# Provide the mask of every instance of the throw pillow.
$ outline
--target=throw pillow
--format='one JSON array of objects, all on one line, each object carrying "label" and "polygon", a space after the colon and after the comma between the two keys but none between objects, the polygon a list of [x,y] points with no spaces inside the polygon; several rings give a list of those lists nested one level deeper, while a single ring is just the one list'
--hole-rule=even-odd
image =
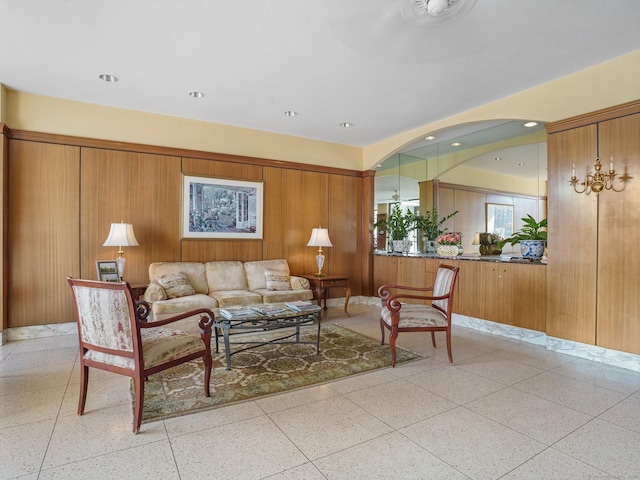
[{"label": "throw pillow", "polygon": [[291,286],[290,277],[286,271],[282,271],[276,270],[265,269],[266,283],[266,289],[272,291],[276,291],[291,290]]},{"label": "throw pillow", "polygon": [[191,285],[187,277],[184,273],[180,272],[178,273],[167,274],[157,277],[157,283],[163,287],[169,299],[182,297],[196,294],[195,290]]}]

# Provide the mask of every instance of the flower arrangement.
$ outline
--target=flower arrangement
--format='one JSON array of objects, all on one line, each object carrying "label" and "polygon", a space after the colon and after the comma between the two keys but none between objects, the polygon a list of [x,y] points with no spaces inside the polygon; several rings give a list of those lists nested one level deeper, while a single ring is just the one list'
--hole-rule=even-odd
[{"label": "flower arrangement", "polygon": [[448,233],[441,235],[436,238],[436,244],[441,245],[461,245],[461,234],[457,232],[451,232],[453,233]]}]

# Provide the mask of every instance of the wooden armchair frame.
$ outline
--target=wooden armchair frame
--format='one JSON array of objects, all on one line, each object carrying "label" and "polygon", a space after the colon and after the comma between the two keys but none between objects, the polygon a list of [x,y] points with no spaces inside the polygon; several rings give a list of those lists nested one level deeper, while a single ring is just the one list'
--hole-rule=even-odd
[{"label": "wooden armchair frame", "polygon": [[[396,340],[400,332],[431,332],[432,342],[434,349],[436,345],[435,332],[440,331],[446,332],[446,339],[449,362],[453,363],[451,344],[451,323],[454,292],[459,268],[448,265],[440,265],[433,286],[427,287],[416,287],[396,285],[382,285],[378,290],[378,294],[381,299],[382,307],[380,322],[382,337],[381,345],[385,340],[385,330],[390,330],[389,342],[392,356],[392,367],[396,362]],[[424,302],[431,302],[431,305],[423,304],[409,304],[400,302],[407,299],[420,300]]]},{"label": "wooden armchair frame", "polygon": [[[75,309],[78,328],[81,369],[81,377],[78,410],[78,415],[82,415],[85,409],[90,367],[108,371],[127,376],[133,379],[135,392],[133,432],[138,433],[141,424],[144,395],[144,381],[150,375],[201,357],[205,365],[204,380],[205,396],[210,397],[210,381],[212,366],[212,359],[210,347],[214,313],[208,309],[197,309],[159,321],[148,321],[149,305],[145,302],[135,301],[131,287],[128,283],[107,282],[66,278],[74,293]],[[162,327],[195,315],[201,315],[198,322],[201,332],[198,336]],[[171,350],[161,352],[166,359],[145,361],[144,348],[152,346],[160,350],[170,343]],[[96,319],[103,330],[89,330],[95,326],[88,324]]]}]

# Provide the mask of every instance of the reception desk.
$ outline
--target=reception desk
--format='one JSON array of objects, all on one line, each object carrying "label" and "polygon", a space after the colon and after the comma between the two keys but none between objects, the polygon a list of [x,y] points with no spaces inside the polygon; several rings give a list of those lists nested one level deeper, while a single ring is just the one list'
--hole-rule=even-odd
[{"label": "reception desk", "polygon": [[391,255],[384,252],[374,254],[374,282],[375,292],[382,284],[395,284],[417,286],[429,286],[433,284],[438,266],[443,263],[456,266],[460,268],[454,301],[454,312],[463,315],[542,332],[546,331],[546,265],[538,263],[518,263],[503,261],[497,256],[464,255],[460,257],[448,258],[430,254]]}]

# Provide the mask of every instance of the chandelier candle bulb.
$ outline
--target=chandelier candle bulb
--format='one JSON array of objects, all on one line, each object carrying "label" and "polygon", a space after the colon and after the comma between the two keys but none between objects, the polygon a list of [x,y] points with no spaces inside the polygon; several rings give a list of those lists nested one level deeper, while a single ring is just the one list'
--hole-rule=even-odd
[{"label": "chandelier candle bulb", "polygon": [[611,156],[610,159],[610,172],[613,172],[614,170],[613,160],[613,156]]}]

